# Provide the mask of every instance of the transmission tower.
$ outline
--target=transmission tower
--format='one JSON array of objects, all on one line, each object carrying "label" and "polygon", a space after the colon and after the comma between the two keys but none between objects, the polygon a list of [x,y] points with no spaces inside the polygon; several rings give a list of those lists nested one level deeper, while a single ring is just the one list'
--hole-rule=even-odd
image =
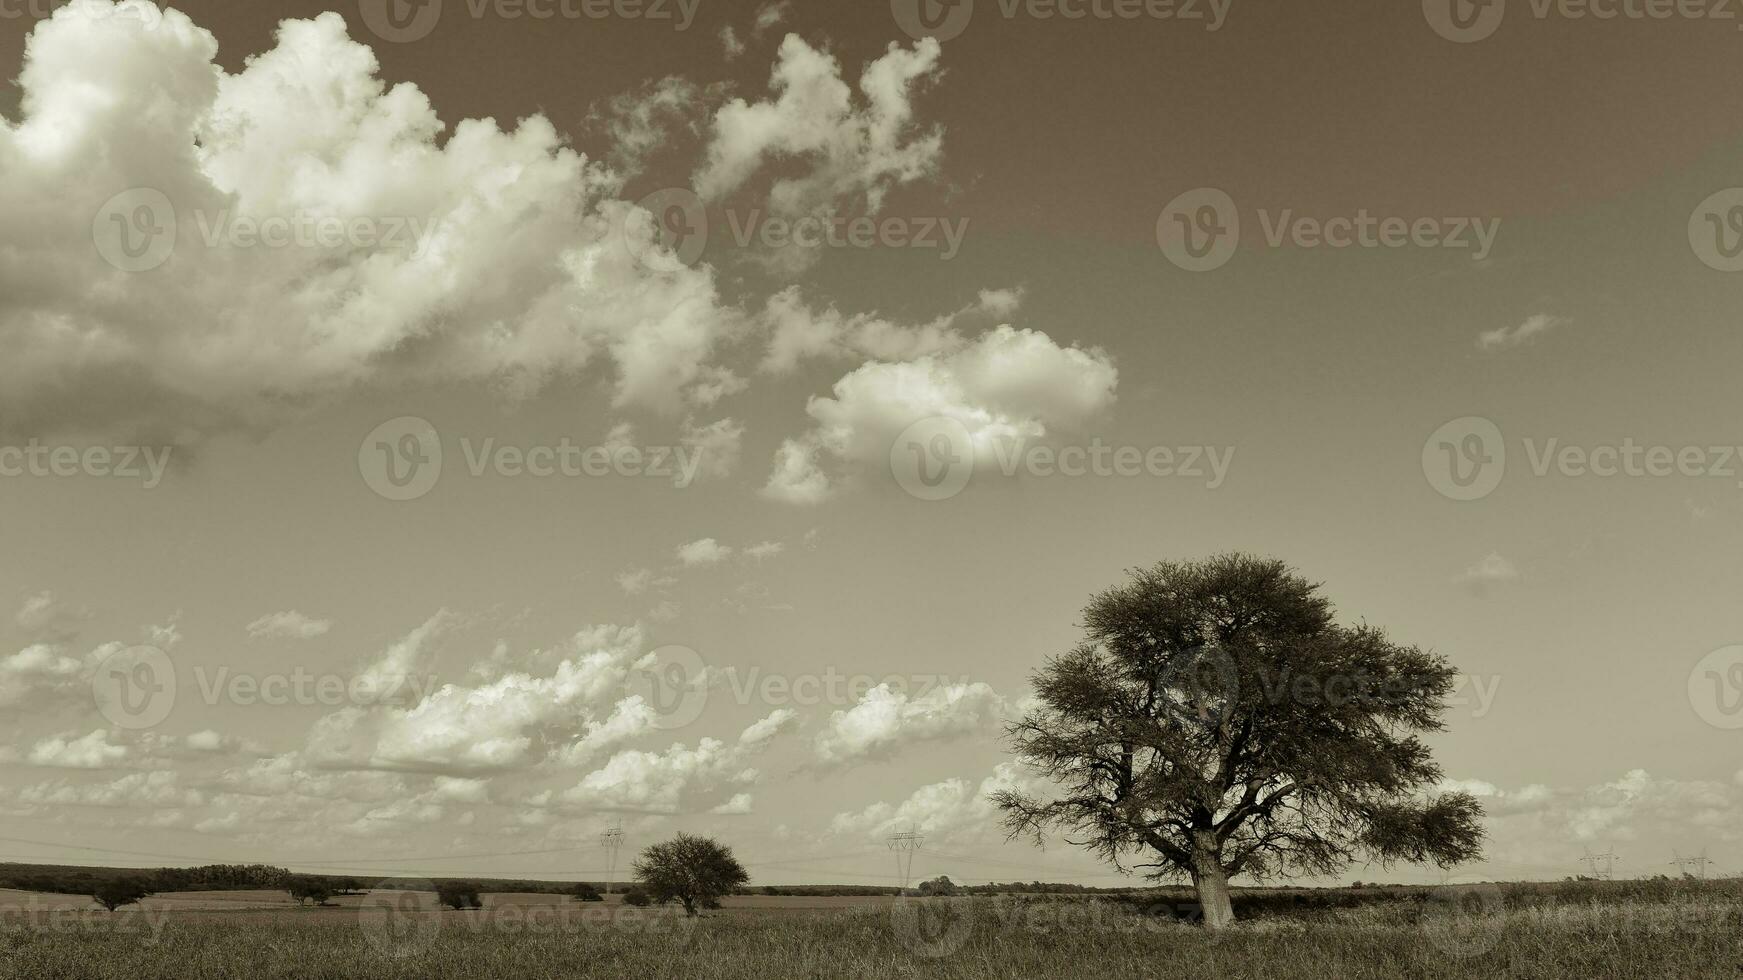
[{"label": "transmission tower", "polygon": [[1705,879],[1709,862],[1706,850],[1704,847],[1698,854],[1685,857],[1680,852],[1673,849],[1674,858],[1671,863],[1677,866],[1683,876]]},{"label": "transmission tower", "polygon": [[1582,860],[1587,863],[1591,870],[1594,878],[1607,881],[1612,879],[1614,862],[1620,858],[1613,852],[1613,848],[1608,848],[1605,852],[1594,854],[1587,847]]},{"label": "transmission tower", "polygon": [[888,845],[895,853],[902,891],[907,891],[911,881],[913,857],[915,852],[921,849],[924,839],[924,835],[914,832],[892,834],[888,839]]},{"label": "transmission tower", "polygon": [[614,880],[617,855],[625,836],[621,826],[621,817],[612,827],[603,832],[600,837],[600,844],[607,852],[607,870],[606,895],[611,894]]}]

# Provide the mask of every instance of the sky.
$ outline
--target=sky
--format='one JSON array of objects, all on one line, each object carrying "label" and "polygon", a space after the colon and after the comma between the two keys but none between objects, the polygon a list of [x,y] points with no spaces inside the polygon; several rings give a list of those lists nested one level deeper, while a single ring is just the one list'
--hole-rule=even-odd
[{"label": "sky", "polygon": [[[1134,567],[1239,549],[1277,556],[1321,584],[1341,616],[1445,655],[1465,676],[1433,745],[1447,781],[1486,804],[1487,858],[1454,878],[1561,878],[1613,847],[1619,876],[1670,872],[1673,852],[1708,851],[1720,871],[1743,871],[1743,432],[1735,365],[1743,362],[1743,97],[1730,72],[1743,37],[1725,5],[1696,20],[1642,2],[1606,19],[1567,5],[1012,2],[917,8],[911,3],[546,2],[62,4],[16,0],[0,17],[0,515],[0,855],[9,860],[126,865],[250,861],[359,874],[602,877],[601,832],[621,822],[630,851],[680,829],[730,842],[759,883],[897,883],[889,834],[924,833],[915,877],[1129,882],[1067,845],[1006,842],[987,795],[1031,783],[1000,737],[1046,659],[1076,645],[1083,604]],[[1440,882],[1439,869],[1355,866],[1346,878]]]}]

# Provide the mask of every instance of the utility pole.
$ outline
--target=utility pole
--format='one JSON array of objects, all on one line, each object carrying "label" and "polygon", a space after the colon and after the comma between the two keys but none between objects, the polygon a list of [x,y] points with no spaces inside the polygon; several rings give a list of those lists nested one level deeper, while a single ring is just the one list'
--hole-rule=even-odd
[{"label": "utility pole", "polygon": [[901,887],[904,892],[908,890],[912,875],[912,865],[914,853],[920,849],[925,837],[917,832],[893,833],[888,839],[888,846],[895,852]]},{"label": "utility pole", "polygon": [[[1601,853],[1593,854],[1588,847],[1582,859],[1591,868],[1593,878],[1606,881],[1612,880],[1614,862],[1620,858],[1613,851],[1613,847]],[[1602,869],[1598,866],[1602,863]]]},{"label": "utility pole", "polygon": [[1674,858],[1671,863],[1677,866],[1681,874],[1685,876],[1705,880],[1709,861],[1705,847],[1696,855],[1685,857],[1678,851],[1673,849]]},{"label": "utility pole", "polygon": [[608,865],[608,871],[605,894],[611,894],[614,881],[617,855],[625,836],[621,826],[621,817],[613,826],[602,833],[600,839],[600,845],[607,851]]}]

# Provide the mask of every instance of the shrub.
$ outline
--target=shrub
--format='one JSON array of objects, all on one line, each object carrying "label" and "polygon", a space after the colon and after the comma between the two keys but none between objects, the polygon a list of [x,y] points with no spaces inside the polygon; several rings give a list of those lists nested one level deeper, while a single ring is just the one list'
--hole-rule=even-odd
[{"label": "shrub", "polygon": [[652,904],[649,894],[640,886],[630,888],[624,895],[623,900],[624,904],[637,907],[646,907]]},{"label": "shrub", "polygon": [[600,902],[604,899],[595,886],[587,882],[577,882],[570,893],[577,899],[584,902]]}]

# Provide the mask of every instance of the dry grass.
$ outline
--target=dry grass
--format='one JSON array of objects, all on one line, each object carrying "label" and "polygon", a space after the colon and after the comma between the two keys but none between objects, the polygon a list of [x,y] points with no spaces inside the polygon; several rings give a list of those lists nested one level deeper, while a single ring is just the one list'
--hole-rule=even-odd
[{"label": "dry grass", "polygon": [[1218,936],[1145,911],[1144,898],[988,897],[884,901],[771,915],[772,903],[749,903],[692,921],[671,910],[545,904],[517,895],[474,912],[435,911],[408,901],[403,912],[376,907],[396,897],[378,893],[358,907],[314,909],[79,911],[0,917],[0,976],[91,978],[494,978],[614,977],[636,980],[816,977],[1045,978],[1270,978],[1351,980],[1423,977],[1738,978],[1743,964],[1743,891],[1736,883],[1632,889],[1621,884],[1603,887],[1479,887],[1376,895],[1363,905],[1336,902],[1253,918]]}]

